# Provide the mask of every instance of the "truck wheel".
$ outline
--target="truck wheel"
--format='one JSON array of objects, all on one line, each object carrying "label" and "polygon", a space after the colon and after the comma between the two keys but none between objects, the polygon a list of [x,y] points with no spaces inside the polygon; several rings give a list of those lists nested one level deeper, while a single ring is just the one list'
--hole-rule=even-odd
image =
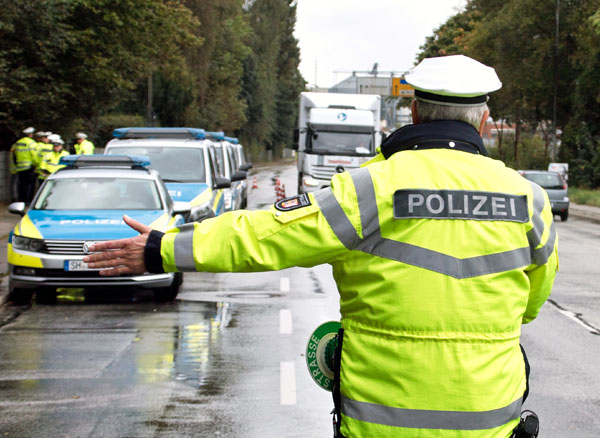
[{"label": "truck wheel", "polygon": [[33,289],[15,288],[9,288],[8,301],[15,305],[21,306],[23,305],[27,305],[31,302],[33,294]]},{"label": "truck wheel", "polygon": [[298,177],[298,187],[297,192],[299,195],[303,193],[302,186],[302,181],[303,177],[302,174],[299,174]]}]

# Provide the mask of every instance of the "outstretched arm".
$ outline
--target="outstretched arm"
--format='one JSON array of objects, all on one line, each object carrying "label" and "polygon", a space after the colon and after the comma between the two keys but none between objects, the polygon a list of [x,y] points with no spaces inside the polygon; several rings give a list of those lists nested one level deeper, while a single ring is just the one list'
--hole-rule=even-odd
[{"label": "outstretched arm", "polygon": [[107,276],[113,276],[123,274],[142,273],[146,272],[146,268],[144,260],[144,251],[147,239],[152,229],[149,227],[127,216],[123,216],[123,220],[132,228],[140,233],[139,235],[131,238],[95,243],[89,250],[95,254],[83,257],[83,261],[88,264],[90,268],[104,268],[100,271],[100,275]]}]

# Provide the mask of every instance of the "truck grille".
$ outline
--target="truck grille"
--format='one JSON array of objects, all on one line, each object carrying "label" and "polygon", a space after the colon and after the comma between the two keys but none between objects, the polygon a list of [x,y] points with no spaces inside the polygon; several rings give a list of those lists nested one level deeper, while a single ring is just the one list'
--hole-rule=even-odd
[{"label": "truck grille", "polygon": [[324,179],[331,179],[332,177],[336,172],[335,167],[329,166],[323,166],[313,165],[312,168],[313,175],[311,175],[315,178]]}]

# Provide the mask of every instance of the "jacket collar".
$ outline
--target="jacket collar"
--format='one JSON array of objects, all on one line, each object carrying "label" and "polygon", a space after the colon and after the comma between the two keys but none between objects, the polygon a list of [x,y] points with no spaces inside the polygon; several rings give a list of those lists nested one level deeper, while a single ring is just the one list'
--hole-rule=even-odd
[{"label": "jacket collar", "polygon": [[397,152],[407,150],[414,150],[435,149],[442,148],[451,149],[488,156],[487,150],[486,150],[481,137],[474,127],[465,122],[449,120],[439,120],[420,124],[408,125],[398,129],[389,136],[383,143],[380,150],[386,159]]}]

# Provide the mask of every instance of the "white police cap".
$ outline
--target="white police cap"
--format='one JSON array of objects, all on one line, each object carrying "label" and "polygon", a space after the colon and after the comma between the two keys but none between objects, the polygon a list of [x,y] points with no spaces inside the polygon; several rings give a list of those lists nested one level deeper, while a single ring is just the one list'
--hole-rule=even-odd
[{"label": "white police cap", "polygon": [[76,134],[76,138],[81,139],[86,139],[87,137],[87,135],[85,133],[79,132]]},{"label": "white police cap", "polygon": [[460,106],[478,106],[487,103],[487,93],[500,89],[502,85],[494,69],[463,55],[453,55],[443,57],[427,58],[422,61],[405,75],[406,82],[415,88],[415,97],[419,100],[441,105]]},{"label": "white police cap", "polygon": [[64,144],[64,142],[58,134],[52,134],[48,136],[48,141],[53,144]]},{"label": "white police cap", "polygon": [[33,133],[35,129],[32,127],[29,127],[25,128],[22,132],[22,133],[27,134],[31,134]]}]

